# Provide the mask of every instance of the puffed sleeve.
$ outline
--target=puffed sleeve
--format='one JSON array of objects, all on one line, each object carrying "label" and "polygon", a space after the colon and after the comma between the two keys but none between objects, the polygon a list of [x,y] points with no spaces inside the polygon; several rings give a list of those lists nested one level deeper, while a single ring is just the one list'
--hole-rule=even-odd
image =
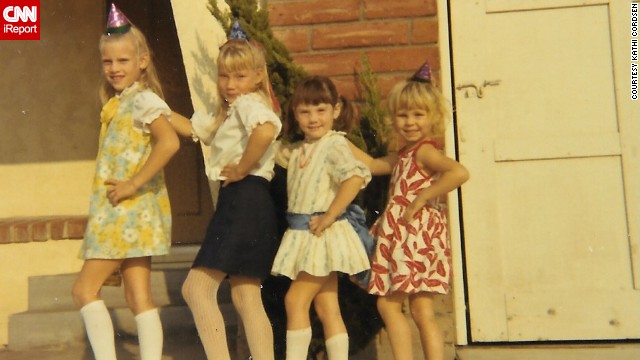
[{"label": "puffed sleeve", "polygon": [[247,132],[251,133],[256,126],[267,123],[272,123],[275,127],[276,131],[274,136],[274,140],[280,132],[282,125],[278,116],[260,99],[259,95],[253,93],[238,97],[233,104]]},{"label": "puffed sleeve", "polygon": [[282,140],[279,140],[274,143],[275,159],[275,163],[280,166],[286,169],[288,168],[288,165],[291,154],[293,148],[293,144],[289,143],[283,143]]},{"label": "puffed sleeve", "polygon": [[156,94],[150,90],[144,90],[136,95],[133,105],[133,110],[132,115],[135,126],[148,133],[149,129],[148,127],[151,123],[162,115],[166,116],[167,118],[171,115],[171,111],[168,105]]},{"label": "puffed sleeve", "polygon": [[346,139],[341,135],[336,133],[328,140],[331,142],[326,148],[328,152],[327,155],[327,163],[331,180],[337,183],[340,183],[354,176],[359,176],[364,179],[363,188],[371,181],[371,174],[367,166],[363,163],[355,158],[349,147]]},{"label": "puffed sleeve", "polygon": [[205,144],[209,145],[213,139],[216,133],[217,127],[215,123],[215,118],[213,114],[200,111],[195,111],[191,119],[191,122],[194,135]]}]

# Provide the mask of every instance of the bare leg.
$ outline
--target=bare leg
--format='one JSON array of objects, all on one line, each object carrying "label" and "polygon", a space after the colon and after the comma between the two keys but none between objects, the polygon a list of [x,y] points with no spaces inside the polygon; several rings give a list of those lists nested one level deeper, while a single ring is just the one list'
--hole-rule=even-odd
[{"label": "bare leg", "polygon": [[338,281],[337,274],[334,272],[329,275],[314,299],[314,306],[319,318],[323,325],[325,339],[329,339],[335,335],[342,334],[347,332],[341,313],[338,300]]},{"label": "bare leg", "polygon": [[95,356],[97,360],[116,360],[114,334],[113,325],[108,310],[104,304],[100,297],[100,290],[103,283],[107,278],[120,264],[122,260],[111,260],[91,259],[86,260],[73,286],[72,295],[75,302],[81,309],[80,310],[85,326],[88,338]]},{"label": "bare leg", "polygon": [[444,338],[441,330],[436,320],[433,304],[433,294],[422,292],[410,296],[410,305],[412,317],[418,328],[424,355],[426,359],[433,360],[444,360]]},{"label": "bare leg", "polygon": [[411,331],[409,325],[402,311],[402,305],[408,294],[397,292],[387,296],[380,297],[377,302],[377,306],[380,314],[383,319],[390,341],[395,360],[413,360],[412,348]]},{"label": "bare leg", "polygon": [[193,315],[197,330],[204,347],[208,360],[229,360],[230,358],[226,336],[226,332],[224,320],[218,304],[217,297],[219,286],[227,274],[214,269],[200,268],[191,269],[182,288],[182,293]]},{"label": "bare leg", "polygon": [[325,343],[329,360],[348,360],[349,340],[346,328],[341,313],[338,298],[338,277],[334,271],[328,278],[314,299],[314,305],[319,318],[322,323],[325,337]]},{"label": "bare leg", "polygon": [[287,316],[287,343],[286,356],[287,360],[307,360],[308,349],[312,335],[309,314],[310,307],[313,300],[329,277],[317,277],[301,272],[292,283],[285,297],[285,305]]},{"label": "bare leg", "polygon": [[135,316],[138,332],[141,360],[160,360],[162,356],[163,344],[163,331],[158,311],[153,302],[151,296],[151,286],[150,282],[151,264],[151,257],[141,257],[139,258],[130,258],[123,261],[121,268],[123,279],[126,299],[129,306]]},{"label": "bare leg", "polygon": [[231,293],[233,303],[241,318],[246,334],[248,343],[252,358],[256,360],[274,360],[273,332],[272,327],[264,308],[261,296],[261,282],[259,279],[240,276],[234,276],[230,278],[231,286]]}]

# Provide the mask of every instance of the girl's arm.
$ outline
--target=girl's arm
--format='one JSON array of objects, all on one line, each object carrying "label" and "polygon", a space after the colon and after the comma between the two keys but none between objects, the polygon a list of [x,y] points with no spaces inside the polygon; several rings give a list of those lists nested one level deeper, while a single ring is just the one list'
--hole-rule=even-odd
[{"label": "girl's arm", "polygon": [[265,122],[256,126],[252,131],[249,137],[247,146],[240,160],[237,164],[228,164],[222,169],[220,175],[227,177],[222,186],[242,180],[258,163],[269,147],[277,134],[275,125],[269,122]]},{"label": "girl's arm", "polygon": [[356,159],[362,162],[368,167],[370,171],[373,176],[384,175],[390,174],[397,161],[397,155],[394,153],[383,157],[377,158],[373,158],[368,154],[360,149],[348,140],[349,147],[351,151]]},{"label": "girl's arm", "polygon": [[410,205],[406,208],[402,218],[408,222],[412,220],[416,213],[426,205],[428,201],[448,193],[457,188],[469,179],[469,174],[466,168],[456,161],[446,156],[430,144],[424,144],[417,151],[416,158],[418,165],[421,169],[427,169],[430,171],[442,173],[440,178],[427,188],[423,189]]},{"label": "girl's arm", "polygon": [[321,215],[312,217],[309,223],[309,229],[314,235],[318,236],[327,228],[336,221],[336,218],[343,213],[349,204],[354,200],[364,183],[364,179],[359,176],[352,176],[352,177],[342,182],[339,187],[334,199],[325,213]]},{"label": "girl's arm", "polygon": [[112,205],[116,205],[123,200],[128,198],[137,192],[136,191],[146,183],[168,163],[171,158],[178,150],[180,146],[179,140],[171,124],[165,116],[161,116],[148,125],[154,142],[149,157],[139,172],[129,179],[125,180],[108,179],[104,183],[109,186],[107,192],[108,198]]},{"label": "girl's arm", "polygon": [[[182,115],[172,111],[170,118],[170,123],[178,134],[184,137],[190,137],[194,139],[194,141],[201,140],[206,144],[210,143],[223,122],[219,119],[211,116],[204,113],[198,112],[195,113],[191,120]],[[199,131],[195,131],[196,127]]]},{"label": "girl's arm", "polygon": [[186,137],[191,137],[193,134],[192,125],[190,120],[182,115],[176,112],[172,111],[170,118],[170,122],[173,127],[177,133],[181,136]]}]

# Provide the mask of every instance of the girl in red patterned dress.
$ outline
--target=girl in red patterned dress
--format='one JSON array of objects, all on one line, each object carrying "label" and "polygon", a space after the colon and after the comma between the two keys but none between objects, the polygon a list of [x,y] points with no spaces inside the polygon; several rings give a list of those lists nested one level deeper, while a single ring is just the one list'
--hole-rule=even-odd
[{"label": "girl in red patterned dress", "polygon": [[447,228],[446,205],[441,202],[441,197],[464,183],[469,177],[467,170],[459,163],[443,154],[438,143],[432,140],[443,137],[447,112],[446,101],[431,82],[429,67],[426,63],[413,77],[396,85],[388,95],[388,108],[392,118],[395,131],[403,138],[405,146],[398,152],[382,158],[373,159],[353,146],[353,150],[357,157],[368,165],[373,175],[391,174],[388,203],[383,214],[373,226],[372,233],[377,239],[376,251],[372,262],[371,279],[367,290],[372,294],[380,295],[377,305],[389,336],[394,358],[398,360],[413,359],[410,328],[402,311],[403,303],[408,299],[412,317],[418,328],[425,358],[432,360],[444,360],[444,339],[436,320],[433,307],[435,294],[446,294],[449,290],[451,256]]}]

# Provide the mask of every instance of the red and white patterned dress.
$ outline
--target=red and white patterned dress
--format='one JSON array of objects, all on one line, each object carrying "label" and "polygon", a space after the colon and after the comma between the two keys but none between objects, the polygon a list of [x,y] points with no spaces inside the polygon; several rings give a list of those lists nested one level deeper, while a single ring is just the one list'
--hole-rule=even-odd
[{"label": "red and white patterned dress", "polygon": [[371,278],[367,292],[376,295],[389,295],[394,292],[399,291],[410,294],[421,292],[448,293],[451,267],[451,255],[446,216],[446,205],[438,199],[432,199],[420,211],[409,224],[402,223],[401,217],[405,209],[423,189],[427,188],[439,177],[439,173],[430,173],[420,170],[416,161],[416,151],[427,142],[438,148],[435,143],[425,141],[399,152],[398,161],[392,172],[388,204],[383,214],[372,227],[372,233],[377,240],[376,249],[371,268]]}]

